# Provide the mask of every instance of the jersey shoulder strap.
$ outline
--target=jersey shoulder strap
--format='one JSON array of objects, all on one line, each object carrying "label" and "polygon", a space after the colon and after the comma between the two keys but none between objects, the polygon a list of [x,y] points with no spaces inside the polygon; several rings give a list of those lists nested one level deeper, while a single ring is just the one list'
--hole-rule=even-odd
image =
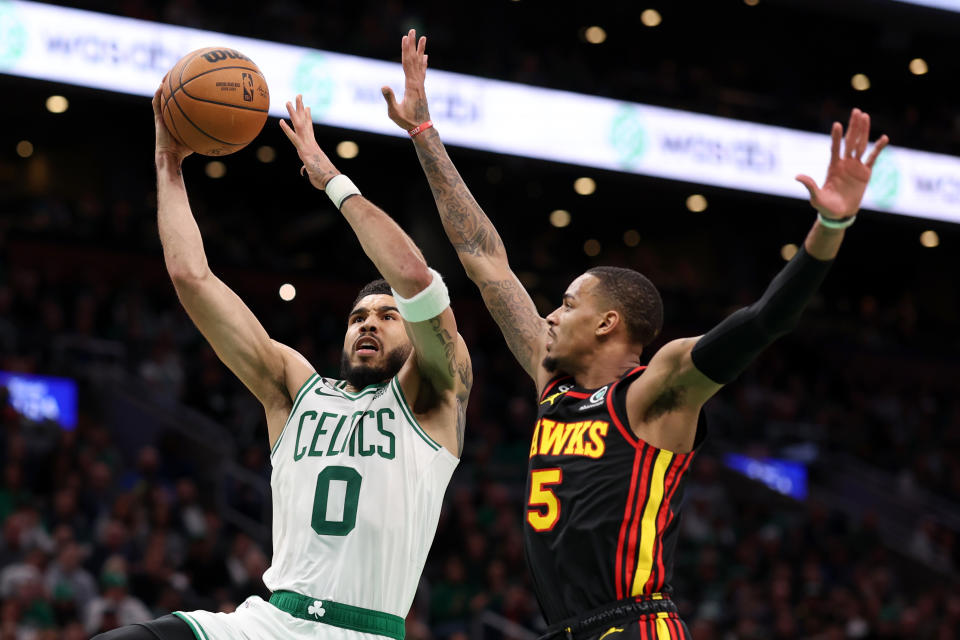
[{"label": "jersey shoulder strap", "polygon": [[[629,386],[636,381],[647,366],[639,366],[629,371],[612,385],[607,394],[607,403],[610,414],[624,438],[635,447],[639,446],[642,442],[634,433],[630,427],[626,403]],[[702,407],[699,412],[693,450],[697,450],[706,438],[707,432],[707,421]]]},{"label": "jersey shoulder strap", "polygon": [[565,380],[569,380],[572,382],[573,378],[569,375],[561,373],[550,379],[544,389],[539,398],[539,402],[543,402],[553,390],[557,387],[559,383]]},{"label": "jersey shoulder strap", "polygon": [[618,430],[631,446],[639,447],[640,441],[630,427],[629,419],[626,404],[627,393],[631,385],[642,373],[647,366],[638,366],[629,371],[612,383],[606,394],[606,402],[608,411]]}]

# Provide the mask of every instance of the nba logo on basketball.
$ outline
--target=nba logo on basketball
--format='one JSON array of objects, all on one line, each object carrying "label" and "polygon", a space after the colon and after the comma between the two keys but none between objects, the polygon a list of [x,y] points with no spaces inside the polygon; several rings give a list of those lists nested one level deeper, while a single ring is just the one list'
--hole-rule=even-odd
[{"label": "nba logo on basketball", "polygon": [[254,80],[252,74],[246,73],[242,73],[243,100],[246,102],[252,102],[254,99]]}]

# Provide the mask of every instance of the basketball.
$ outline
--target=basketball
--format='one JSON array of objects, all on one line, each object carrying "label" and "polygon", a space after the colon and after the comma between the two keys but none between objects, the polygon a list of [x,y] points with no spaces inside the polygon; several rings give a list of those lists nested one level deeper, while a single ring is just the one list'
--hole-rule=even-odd
[{"label": "basketball", "polygon": [[208,47],[191,52],[180,59],[166,75],[162,89],[162,114],[166,127],[176,139],[200,155],[219,156],[231,154],[245,147],[259,134],[267,118],[269,106],[269,93],[266,81],[255,63],[239,51],[222,47]]}]

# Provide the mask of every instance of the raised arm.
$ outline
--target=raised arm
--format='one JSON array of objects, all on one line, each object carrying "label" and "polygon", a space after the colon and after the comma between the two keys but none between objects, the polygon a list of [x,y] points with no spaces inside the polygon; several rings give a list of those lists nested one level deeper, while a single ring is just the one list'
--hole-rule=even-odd
[{"label": "raised arm", "polygon": [[[449,157],[436,129],[431,126],[413,136],[415,148],[435,199],[444,229],[468,275],[479,288],[487,308],[499,326],[511,351],[524,369],[542,387],[549,375],[541,365],[545,352],[546,321],[539,315],[532,300],[510,267],[502,240],[491,222],[477,203]],[[402,61],[405,77],[405,90],[403,101],[398,103],[390,87],[383,87],[383,93],[388,105],[388,116],[401,128],[410,131],[430,120],[424,85],[428,57],[425,53],[426,37],[421,37],[418,42],[414,29],[402,38]]]},{"label": "raised arm", "polygon": [[[430,269],[413,241],[389,215],[361,195],[348,179],[342,176],[316,142],[309,108],[303,105],[302,96],[297,96],[295,105],[286,103],[293,127],[281,119],[280,126],[296,148],[312,184],[319,190],[331,189],[331,199],[338,198],[340,211],[353,229],[364,251],[396,294],[405,299],[412,299],[429,287],[438,274]],[[430,383],[429,389],[422,389],[417,385],[403,389],[413,405],[418,405],[422,391],[437,395],[440,401],[456,402],[458,420],[454,436],[456,444],[444,433],[439,434],[439,441],[453,451],[461,452],[463,440],[463,418],[472,381],[471,361],[462,337],[458,334],[455,316],[448,305],[439,315],[419,321],[403,320],[413,346],[413,358],[420,375]],[[330,181],[337,177],[341,184],[348,183],[350,187],[336,186]]]},{"label": "raised arm", "polygon": [[312,372],[312,368],[294,351],[271,340],[258,320],[238,296],[210,271],[205,254],[201,234],[191,211],[181,171],[181,161],[192,152],[172,137],[166,129],[160,111],[160,91],[153,98],[156,129],[155,159],[157,170],[158,226],[166,267],[183,307],[220,358],[266,408],[271,446],[278,438],[290,408],[290,389],[297,389]]},{"label": "raised arm", "polygon": [[795,327],[804,309],[819,287],[837,254],[845,232],[857,214],[877,156],[889,141],[885,135],[878,140],[869,156],[863,159],[869,138],[870,120],[868,114],[853,109],[841,155],[842,125],[833,123],[831,157],[824,186],[819,188],[811,177],[802,175],[796,177],[808,190],[818,215],[800,251],[777,275],[757,302],[732,314],[703,336],[672,341],[660,349],[651,360],[649,367],[628,392],[627,407],[632,426],[647,440],[674,451],[687,451],[692,447],[698,413],[703,403],[724,385],[732,381],[772,342]]}]

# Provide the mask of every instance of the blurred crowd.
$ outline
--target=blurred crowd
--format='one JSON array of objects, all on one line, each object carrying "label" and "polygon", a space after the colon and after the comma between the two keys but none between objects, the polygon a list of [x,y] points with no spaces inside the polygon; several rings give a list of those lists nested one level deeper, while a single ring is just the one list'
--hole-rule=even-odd
[{"label": "blurred crowd", "polygon": [[[0,391],[4,481],[0,494],[0,637],[4,640],[82,640],[97,632],[183,609],[232,610],[249,595],[268,596],[260,577],[269,563],[269,549],[222,521],[214,504],[198,492],[194,479],[177,470],[175,452],[163,457],[151,446],[126,457],[111,444],[111,434],[88,413],[75,431],[30,421],[13,411]],[[708,452],[697,462],[688,489],[675,570],[675,599],[697,640],[784,638],[907,638],[951,640],[960,626],[960,591],[883,545],[870,519],[852,521],[815,503],[802,507],[723,470]],[[476,623],[484,611],[536,631],[543,628],[524,562],[520,524],[523,506],[517,488],[523,467],[512,468],[513,482],[493,480],[479,464],[469,464],[468,479],[462,468],[448,495],[429,560],[406,626],[410,640],[499,640],[509,637],[500,627]]]}]

